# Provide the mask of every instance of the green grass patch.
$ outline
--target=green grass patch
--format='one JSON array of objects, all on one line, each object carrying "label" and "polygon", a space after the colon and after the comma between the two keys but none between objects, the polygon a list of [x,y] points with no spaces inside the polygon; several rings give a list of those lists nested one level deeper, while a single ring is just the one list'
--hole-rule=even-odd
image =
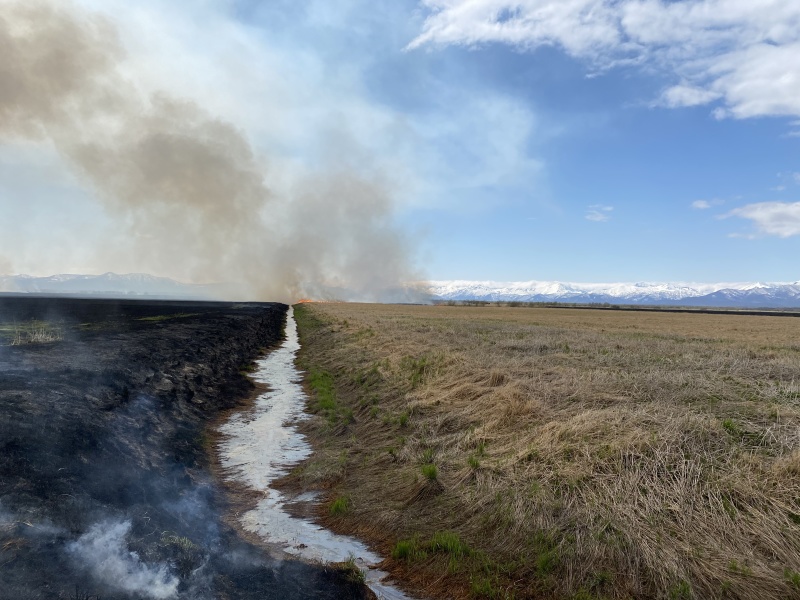
[{"label": "green grass patch", "polygon": [[398,541],[392,551],[392,557],[397,560],[401,560],[411,562],[427,558],[427,552],[421,548],[419,542],[415,537],[411,539],[403,540]]},{"label": "green grass patch", "polygon": [[406,410],[395,416],[385,415],[382,421],[386,425],[396,426],[402,428],[407,427],[409,422],[410,416],[411,415],[410,411]]},{"label": "green grass patch", "polygon": [[444,553],[457,558],[467,557],[472,555],[472,551],[468,545],[460,539],[457,533],[448,531],[434,533],[429,543],[429,547],[432,552]]},{"label": "green grass patch", "polygon": [[507,580],[509,574],[516,568],[516,564],[503,565],[492,560],[483,552],[473,549],[455,531],[437,531],[424,543],[417,537],[398,541],[392,552],[392,558],[412,563],[424,560],[430,561],[431,565],[446,565],[448,573],[457,574],[469,579],[471,595],[475,598],[514,598],[503,587],[502,582]]},{"label": "green grass patch", "polygon": [[470,579],[470,592],[472,597],[483,599],[492,599],[501,598],[501,592],[496,583],[495,579],[481,574],[475,574]]},{"label": "green grass patch", "polygon": [[548,549],[540,552],[536,558],[536,572],[541,577],[545,577],[551,574],[557,566],[559,561],[558,555],[554,549]]},{"label": "green grass patch", "polygon": [[685,581],[681,581],[669,588],[668,596],[670,600],[690,600],[694,597],[689,583]]},{"label": "green grass patch", "polygon": [[432,481],[438,479],[438,470],[436,464],[424,464],[421,468],[421,472],[425,478]]},{"label": "green grass patch", "polygon": [[330,372],[324,370],[312,368],[308,373],[307,380],[314,394],[315,401],[311,408],[313,412],[324,415],[332,427],[340,424],[347,425],[355,421],[354,413],[352,409],[339,403],[337,396],[334,377]]},{"label": "green grass patch", "polygon": [[448,557],[463,558],[475,555],[472,549],[461,539],[457,533],[450,531],[440,531],[434,533],[430,540],[423,543],[416,537],[398,541],[392,552],[392,558],[411,561],[422,559],[434,554],[447,555]]},{"label": "green grass patch", "polygon": [[338,407],[333,377],[328,371],[314,369],[309,372],[308,379],[309,385],[315,394],[316,402],[316,409],[318,412],[329,413],[337,410]]},{"label": "green grass patch", "polygon": [[138,319],[139,321],[156,323],[174,319],[186,318],[196,316],[197,316],[201,313],[176,313],[178,314],[166,315],[159,315],[147,317],[143,317]]},{"label": "green grass patch", "polygon": [[791,569],[786,568],[784,572],[784,576],[786,581],[788,585],[796,590],[800,590],[800,573]]},{"label": "green grass patch", "polygon": [[752,576],[753,572],[748,566],[743,564],[739,564],[736,560],[731,560],[728,565],[728,569],[732,572],[744,576]]},{"label": "green grass patch", "polygon": [[325,322],[320,319],[314,314],[312,310],[302,304],[294,305],[294,317],[297,324],[299,337],[302,345],[307,336],[321,329],[325,326]]},{"label": "green grass patch", "polygon": [[329,511],[332,516],[338,516],[346,514],[349,510],[350,506],[350,499],[346,496],[340,496],[335,499],[331,505]]},{"label": "green grass patch", "polygon": [[410,417],[410,412],[408,411],[403,411],[398,417],[398,425],[401,427],[406,427],[408,423],[408,421]]},{"label": "green grass patch", "polygon": [[407,375],[411,388],[415,389],[424,383],[427,378],[434,372],[434,364],[430,357],[424,356],[417,358],[406,356],[401,359],[400,367]]},{"label": "green grass patch", "polygon": [[351,554],[348,559],[339,565],[340,570],[344,573],[347,580],[354,583],[364,584],[366,579],[366,574],[364,570],[360,569],[355,557]]}]

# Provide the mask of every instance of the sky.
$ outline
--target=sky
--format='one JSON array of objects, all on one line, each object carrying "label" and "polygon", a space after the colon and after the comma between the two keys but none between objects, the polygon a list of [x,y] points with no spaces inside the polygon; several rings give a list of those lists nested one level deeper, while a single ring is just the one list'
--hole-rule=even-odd
[{"label": "sky", "polygon": [[[407,241],[409,258],[420,277],[438,280],[683,281],[800,281],[800,4],[795,0],[310,0],[200,0],[186,4],[164,0],[74,0],[84,14],[100,14],[114,26],[127,55],[116,69],[139,89],[160,90],[201,104],[205,112],[231,124],[249,140],[275,191],[292,188],[300,175],[337,167],[381,183],[391,199],[391,222]],[[46,139],[0,139],[0,273],[125,272],[142,270],[135,254],[109,251],[131,234],[128,224],[96,198],[98,194]],[[165,268],[156,274],[183,279],[181,273]]]}]

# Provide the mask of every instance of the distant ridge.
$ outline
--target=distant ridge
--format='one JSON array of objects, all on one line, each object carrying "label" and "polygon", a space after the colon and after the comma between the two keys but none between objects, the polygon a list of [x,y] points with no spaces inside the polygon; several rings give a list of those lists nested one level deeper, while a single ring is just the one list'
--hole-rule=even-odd
[{"label": "distant ridge", "polygon": [[573,283],[546,281],[506,282],[454,280],[456,281],[429,281],[429,289],[434,300],[464,300],[618,304],[761,308],[800,308],[800,281],[788,283]]},{"label": "distant ridge", "polygon": [[[577,303],[606,303],[613,304],[756,308],[800,308],[800,281],[789,283],[576,283],[548,281],[507,282],[454,280],[428,282],[429,298],[435,301],[462,300]],[[25,275],[0,276],[0,293],[72,295],[84,295],[98,297],[144,297],[156,299],[179,299],[212,300],[227,296],[225,284],[186,284],[167,278],[138,273],[128,274],[105,273],[101,275],[59,274],[46,277],[37,277]],[[345,290],[334,290],[327,294],[331,297],[345,298],[352,296]]]},{"label": "distant ridge", "polygon": [[138,273],[128,274],[116,274],[111,272],[99,275],[59,274],[46,277],[37,277],[25,275],[0,276],[0,293],[88,295],[106,297],[124,297],[139,296],[158,299],[184,299],[209,300],[218,297],[219,285],[209,285],[186,284],[167,278]]}]

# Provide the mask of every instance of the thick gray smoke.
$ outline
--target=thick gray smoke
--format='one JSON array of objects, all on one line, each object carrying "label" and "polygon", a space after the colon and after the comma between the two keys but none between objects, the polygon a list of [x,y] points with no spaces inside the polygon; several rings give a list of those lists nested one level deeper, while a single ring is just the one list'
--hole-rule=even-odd
[{"label": "thick gray smoke", "polygon": [[244,287],[231,290],[231,295],[274,300],[294,300],[301,296],[347,295],[373,300],[402,282],[418,279],[409,267],[407,243],[391,223],[391,194],[385,185],[344,169],[329,169],[294,183],[291,192],[271,193],[268,164],[255,154],[244,133],[207,113],[198,103],[163,92],[146,91],[123,74],[126,55],[112,23],[65,0],[0,0],[0,142],[35,140],[50,145],[95,194],[118,228],[119,246],[96,258],[96,268],[104,271],[115,252],[134,253],[137,269],[193,282],[242,282]]}]

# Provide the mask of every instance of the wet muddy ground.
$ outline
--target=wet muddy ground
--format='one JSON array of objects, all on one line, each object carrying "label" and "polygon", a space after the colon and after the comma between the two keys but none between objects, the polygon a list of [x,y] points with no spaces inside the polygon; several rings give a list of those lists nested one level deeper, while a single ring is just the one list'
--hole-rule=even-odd
[{"label": "wet muddy ground", "polygon": [[224,411],[242,404],[252,395],[252,385],[244,375],[254,359],[280,339],[286,309],[284,305],[90,300],[0,297],[0,598],[30,599],[257,598],[365,598],[364,588],[332,570],[289,559],[275,558],[240,538],[223,520],[225,496],[210,475],[208,426]]}]

